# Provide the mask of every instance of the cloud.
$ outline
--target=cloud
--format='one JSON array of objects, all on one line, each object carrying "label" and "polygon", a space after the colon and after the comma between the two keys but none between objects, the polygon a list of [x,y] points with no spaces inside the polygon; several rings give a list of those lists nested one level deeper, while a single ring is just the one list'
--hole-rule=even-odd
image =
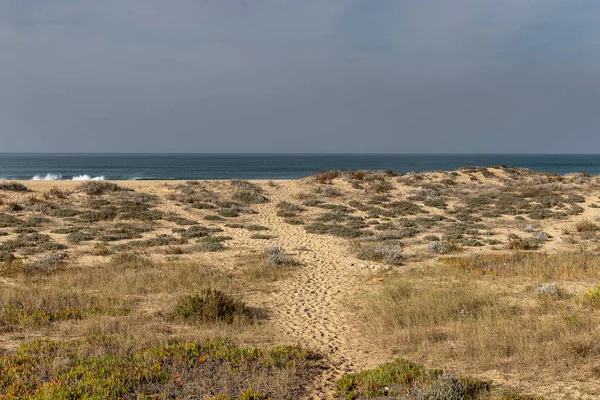
[{"label": "cloud", "polygon": [[588,1],[514,0],[483,2],[475,0],[443,1],[348,0],[180,1],[175,3],[156,0],[48,1],[23,0],[0,3],[0,51],[6,55],[0,62],[0,139],[3,151],[269,151],[498,152],[587,152],[600,142],[596,132],[600,122],[593,107],[599,101],[598,4]]}]

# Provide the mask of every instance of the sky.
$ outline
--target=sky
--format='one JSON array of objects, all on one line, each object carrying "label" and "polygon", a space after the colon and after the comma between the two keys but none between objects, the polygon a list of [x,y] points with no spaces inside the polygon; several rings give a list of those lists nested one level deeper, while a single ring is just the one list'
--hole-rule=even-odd
[{"label": "sky", "polygon": [[593,0],[125,0],[0,0],[0,152],[204,152],[501,153],[600,153],[600,2]]}]

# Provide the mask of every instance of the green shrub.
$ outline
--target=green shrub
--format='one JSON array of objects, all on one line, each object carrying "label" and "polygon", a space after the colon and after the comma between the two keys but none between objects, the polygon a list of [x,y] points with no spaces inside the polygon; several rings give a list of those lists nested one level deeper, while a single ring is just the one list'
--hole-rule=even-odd
[{"label": "green shrub", "polygon": [[179,300],[170,315],[170,319],[198,323],[208,323],[223,322],[229,324],[236,322],[250,322],[254,321],[255,317],[254,313],[241,301],[221,291],[208,288],[198,294],[185,296]]},{"label": "green shrub", "polygon": [[401,359],[380,366],[375,369],[353,374],[346,375],[336,382],[337,397],[343,397],[347,399],[368,398],[378,398],[392,396],[403,396],[410,394],[409,398],[443,400],[457,399],[466,400],[476,399],[488,393],[491,388],[491,382],[468,378],[456,378],[450,373],[435,369],[429,370],[421,365],[415,364],[403,359]]},{"label": "green shrub", "polygon": [[[269,398],[292,400],[305,397],[306,387],[319,371],[317,364],[318,358],[315,354],[295,346],[280,346],[269,349],[247,348],[239,347],[224,339],[195,343],[173,340],[167,344],[147,346],[140,350],[122,350],[114,338],[87,338],[63,343],[44,340],[36,340],[22,345],[15,353],[0,356],[0,391],[5,399],[43,398],[48,399],[137,399],[157,398],[157,392],[163,398],[195,398],[220,400],[231,399],[264,399],[263,393],[269,393]],[[88,351],[101,345],[105,351]]]}]

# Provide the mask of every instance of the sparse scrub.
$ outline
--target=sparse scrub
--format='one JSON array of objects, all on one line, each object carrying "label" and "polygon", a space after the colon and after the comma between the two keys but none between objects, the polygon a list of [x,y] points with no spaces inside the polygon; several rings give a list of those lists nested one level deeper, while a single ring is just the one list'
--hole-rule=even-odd
[{"label": "sparse scrub", "polygon": [[380,262],[393,266],[402,265],[405,259],[403,255],[403,247],[399,244],[386,244],[376,243],[374,244],[358,244],[355,251],[357,258],[364,260]]}]

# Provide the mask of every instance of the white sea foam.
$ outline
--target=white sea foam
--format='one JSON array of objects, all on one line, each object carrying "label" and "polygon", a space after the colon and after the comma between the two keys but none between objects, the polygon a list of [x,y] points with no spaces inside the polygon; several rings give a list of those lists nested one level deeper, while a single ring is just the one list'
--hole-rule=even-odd
[{"label": "white sea foam", "polygon": [[44,176],[40,175],[35,175],[32,179],[32,180],[37,181],[41,180],[48,181],[55,180],[59,180],[63,177],[61,175],[48,173]]},{"label": "white sea foam", "polygon": [[92,177],[88,175],[77,175],[79,176],[75,176],[71,179],[74,181],[90,181],[88,180],[96,181],[105,180],[105,177],[103,176]]}]

